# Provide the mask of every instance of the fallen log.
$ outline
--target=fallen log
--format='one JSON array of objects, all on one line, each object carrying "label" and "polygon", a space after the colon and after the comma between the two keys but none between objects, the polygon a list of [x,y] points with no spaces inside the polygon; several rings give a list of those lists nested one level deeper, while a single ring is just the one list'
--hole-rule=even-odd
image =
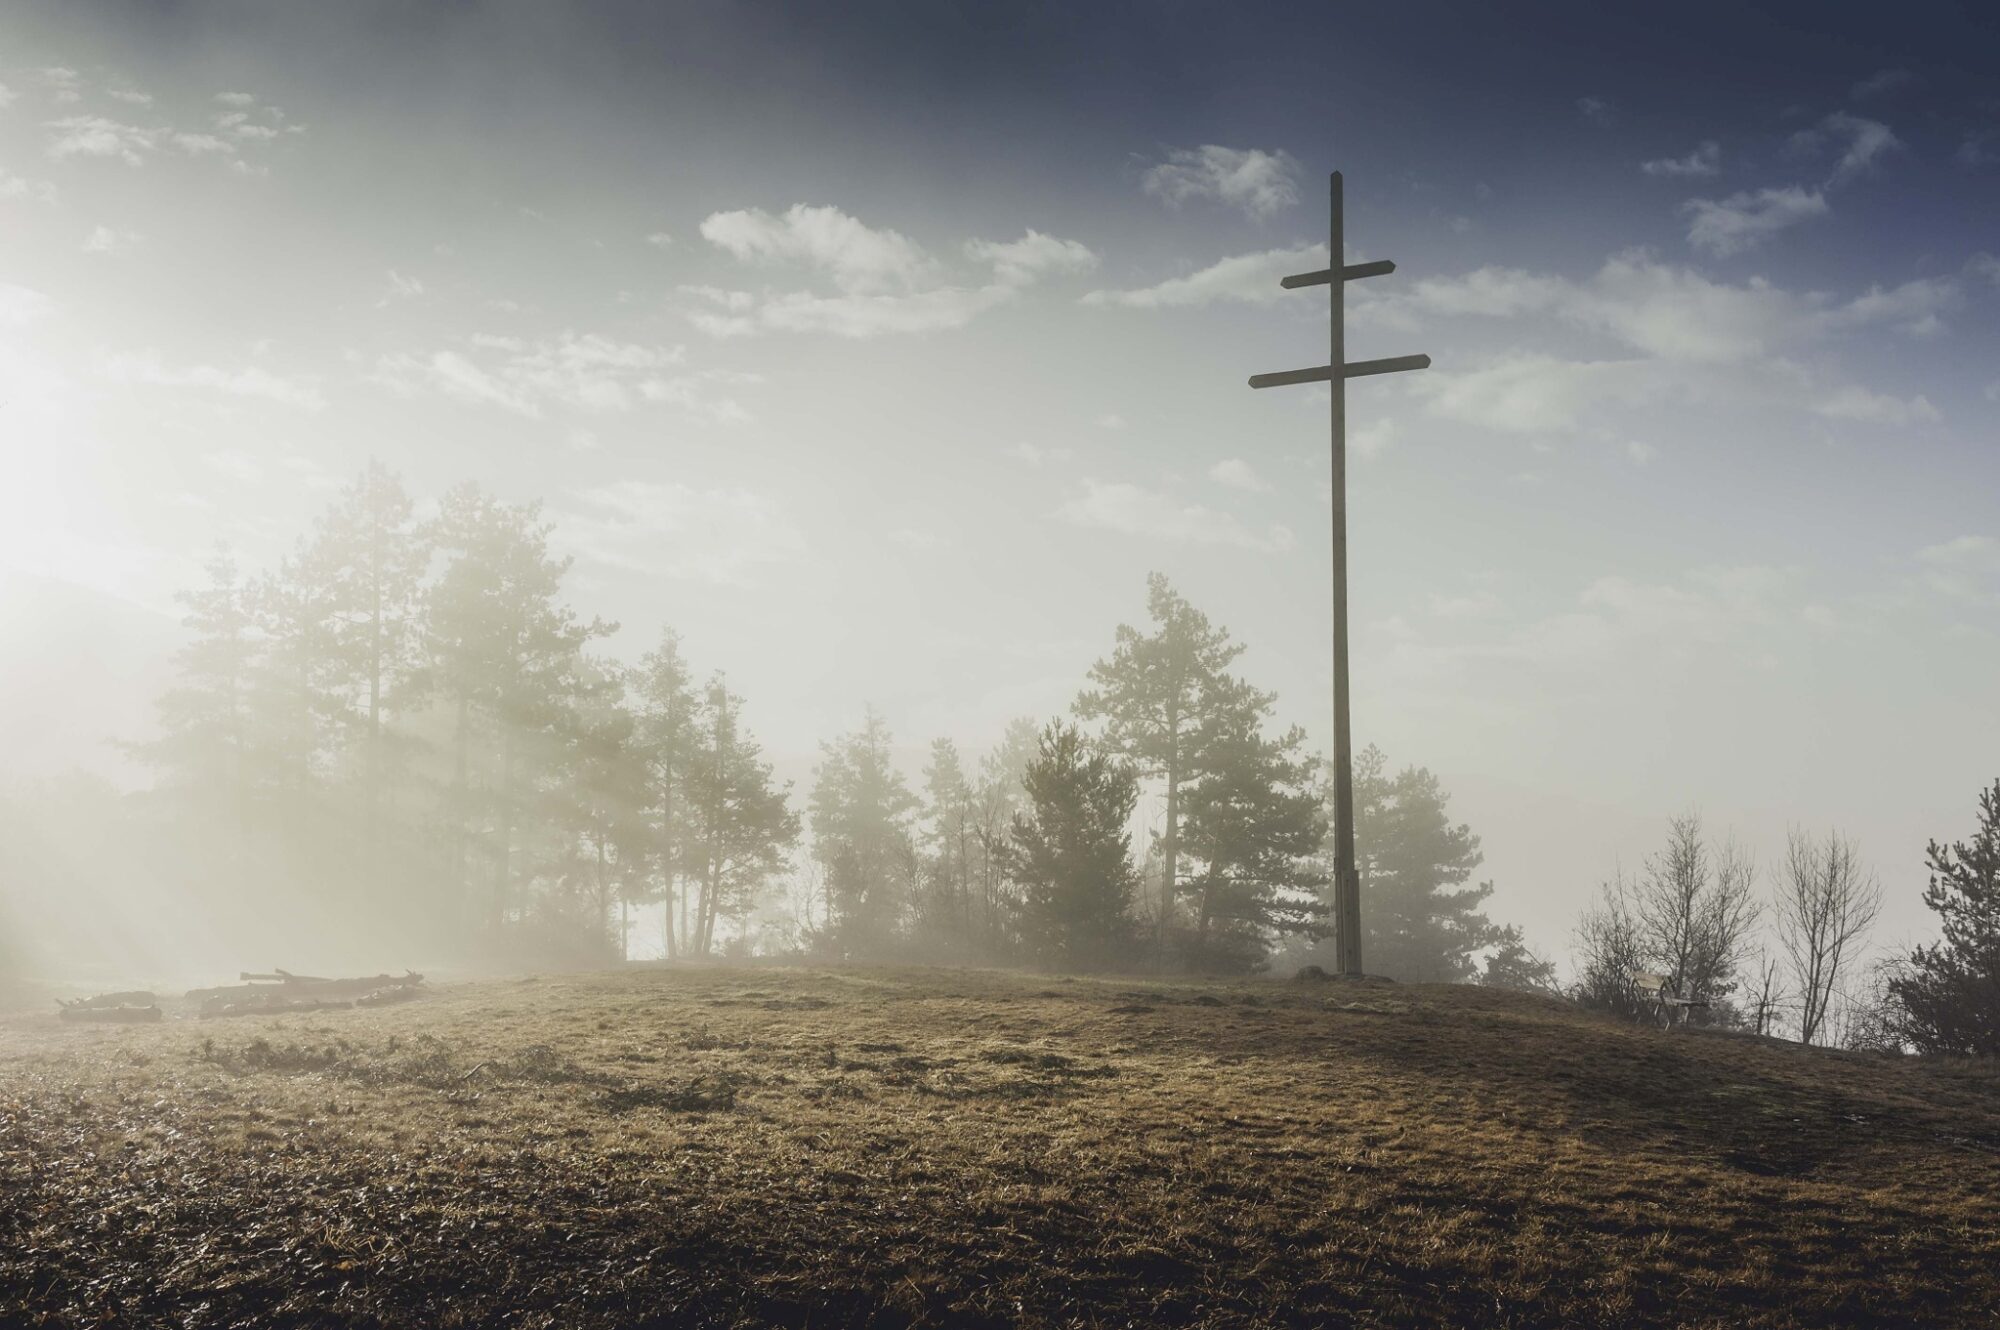
[{"label": "fallen log", "polygon": [[369,1008],[391,1005],[412,1000],[418,996],[418,987],[413,984],[400,984],[382,988],[356,999],[354,1005]]},{"label": "fallen log", "polygon": [[285,997],[275,993],[266,998],[231,1001],[212,1001],[202,1004],[199,1014],[202,1019],[223,1018],[257,1015],[271,1015],[353,1008],[354,1002],[308,998]]},{"label": "fallen log", "polygon": [[386,973],[373,976],[340,979],[293,975],[282,969],[266,974],[242,973],[243,984],[191,990],[186,995],[187,1000],[205,1005],[216,1002],[260,1000],[269,996],[281,996],[288,999],[355,999],[393,988],[418,986],[424,982],[424,976],[413,971],[397,977]]},{"label": "fallen log", "polygon": [[64,1008],[75,1009],[131,1007],[145,1007],[157,1005],[157,997],[152,991],[133,990],[100,994],[87,998],[59,1001]]},{"label": "fallen log", "polygon": [[68,1021],[84,1021],[98,1023],[152,1023],[164,1020],[164,1013],[158,1005],[124,1005],[106,1006],[78,1004],[63,1004],[58,1018]]}]

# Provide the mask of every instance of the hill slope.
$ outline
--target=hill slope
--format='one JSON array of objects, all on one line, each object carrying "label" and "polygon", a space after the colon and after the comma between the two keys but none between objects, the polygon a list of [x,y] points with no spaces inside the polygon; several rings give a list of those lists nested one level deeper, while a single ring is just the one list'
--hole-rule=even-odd
[{"label": "hill slope", "polygon": [[225,1325],[1170,1324],[1924,1326],[1989,1324],[2000,1311],[2000,1079],[1990,1069],[1803,1050],[1749,1039],[1624,1028],[1542,999],[1475,989],[1265,982],[1202,987],[936,970],[667,969],[453,986],[403,1008],[91,1030],[14,1017],[0,1033],[0,1323]]}]

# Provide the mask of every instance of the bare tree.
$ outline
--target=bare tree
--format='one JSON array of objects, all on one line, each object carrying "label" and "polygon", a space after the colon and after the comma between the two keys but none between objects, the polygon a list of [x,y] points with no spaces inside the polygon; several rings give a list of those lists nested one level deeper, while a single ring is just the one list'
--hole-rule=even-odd
[{"label": "bare tree", "polygon": [[1875,874],[1861,863],[1854,843],[1834,830],[1821,839],[1796,830],[1791,833],[1776,905],[1777,935],[1788,959],[1800,1006],[1799,1026],[1801,1042],[1812,1043],[1826,1031],[1828,1014],[1844,973],[1851,967],[1881,907],[1881,888]]},{"label": "bare tree", "polygon": [[1791,996],[1783,985],[1783,966],[1780,958],[1760,949],[1754,959],[1752,974],[1753,987],[1749,994],[1746,1009],[1755,1031],[1759,1036],[1768,1034],[1782,1011],[1789,1004]]},{"label": "bare tree", "polygon": [[1622,870],[1603,886],[1600,902],[1585,912],[1578,924],[1573,945],[1579,972],[1572,994],[1584,1006],[1635,1019],[1644,1010],[1633,978],[1648,962],[1631,901],[1631,891]]},{"label": "bare tree", "polygon": [[1663,971],[1675,996],[1709,1004],[1732,993],[1760,911],[1752,893],[1756,872],[1753,860],[1730,839],[1711,849],[1697,814],[1687,813],[1671,820],[1666,847],[1647,859],[1633,890],[1632,908],[1642,948]]}]

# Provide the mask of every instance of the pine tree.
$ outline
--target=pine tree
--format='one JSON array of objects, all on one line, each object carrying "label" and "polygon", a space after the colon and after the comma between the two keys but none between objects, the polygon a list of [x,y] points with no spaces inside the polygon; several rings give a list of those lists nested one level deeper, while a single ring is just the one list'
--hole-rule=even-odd
[{"label": "pine tree", "polygon": [[159,737],[132,747],[137,756],[160,770],[164,784],[203,794],[212,806],[225,810],[241,832],[251,818],[250,703],[259,654],[247,586],[231,555],[219,550],[207,565],[209,584],[201,590],[182,593],[178,598],[187,611],[182,621],[191,639],[175,657],[177,680],[158,701]]},{"label": "pine tree", "polygon": [[561,722],[577,697],[585,645],[617,627],[598,620],[583,623],[557,599],[571,560],[551,557],[538,505],[505,506],[469,484],[447,494],[431,534],[447,561],[426,603],[425,636],[429,671],[441,703],[449,709],[452,757],[446,813],[452,844],[452,879],[468,925],[476,920],[491,928],[519,915],[529,903],[522,882],[561,854],[561,842],[551,837],[543,795],[564,754]]},{"label": "pine tree", "polygon": [[1009,722],[998,745],[981,759],[979,779],[974,795],[973,828],[977,864],[973,871],[978,897],[978,945],[986,956],[998,959],[1009,949],[1013,910],[1005,859],[1014,816],[1024,808],[1026,795],[1023,777],[1039,751],[1040,729],[1032,718],[1021,717]]},{"label": "pine tree", "polygon": [[[1360,871],[1365,954],[1370,971],[1408,982],[1463,982],[1476,975],[1475,953],[1494,942],[1493,928],[1479,908],[1492,891],[1491,883],[1464,886],[1483,859],[1478,837],[1464,824],[1452,824],[1448,814],[1448,797],[1437,778],[1426,769],[1412,767],[1390,777],[1385,755],[1372,745],[1357,758],[1355,777],[1356,836]],[[1326,782],[1330,809],[1331,780]]]},{"label": "pine tree", "polygon": [[1130,860],[1129,820],[1137,799],[1137,781],[1123,762],[1089,744],[1076,726],[1051,722],[1023,779],[1028,809],[1014,817],[1007,856],[1010,874],[1020,890],[1019,925],[1027,955],[1042,964],[1069,970],[1097,968],[1121,958],[1131,934],[1130,906],[1138,882]]},{"label": "pine tree", "polygon": [[317,587],[325,619],[323,648],[329,659],[327,687],[352,738],[350,744],[360,788],[362,856],[372,878],[386,873],[385,806],[399,765],[389,722],[393,713],[420,700],[421,676],[420,603],[430,552],[409,497],[397,476],[372,459],[324,518],[301,559],[303,576]]},{"label": "pine tree", "polygon": [[844,945],[853,951],[881,953],[897,938],[907,905],[916,857],[909,824],[919,803],[892,764],[889,733],[883,720],[870,708],[860,731],[822,745],[823,759],[816,771],[810,802],[815,854],[825,869],[835,929]]},{"label": "pine tree", "polygon": [[659,648],[645,655],[632,683],[638,700],[639,726],[636,738],[647,764],[650,792],[646,805],[652,821],[652,857],[663,908],[663,939],[668,957],[680,955],[690,926],[688,901],[679,889],[687,834],[687,787],[697,745],[695,712],[698,707],[690,671],[678,635],[670,629],[663,632]]},{"label": "pine tree", "polygon": [[1322,935],[1326,907],[1317,894],[1328,879],[1314,860],[1328,834],[1318,792],[1312,785],[1316,762],[1305,750],[1304,732],[1295,727],[1272,739],[1264,734],[1274,698],[1236,680],[1212,683],[1204,699],[1205,718],[1194,745],[1202,775],[1187,791],[1183,834],[1186,850],[1200,865],[1182,891],[1194,903],[1195,923],[1188,946],[1196,968],[1238,970],[1260,967],[1273,940],[1285,934]]},{"label": "pine tree", "polygon": [[924,912],[932,933],[946,949],[963,950],[972,944],[974,931],[972,861],[976,848],[976,810],[974,792],[966,777],[956,744],[947,737],[932,742],[930,761],[925,771],[922,816],[928,898]]},{"label": "pine tree", "polygon": [[[624,704],[622,673],[606,662],[591,661],[582,670],[576,700],[562,721],[567,747],[564,768],[553,792],[559,821],[571,834],[558,875],[587,951],[601,953],[609,942],[612,954],[622,958],[627,950],[624,907],[640,887],[649,844],[642,806],[648,792],[643,756],[634,743],[636,720]],[[620,923],[614,933],[611,922],[613,906],[620,907]]]},{"label": "pine tree", "polygon": [[696,891],[693,931],[686,940],[690,953],[703,957],[711,952],[718,919],[740,919],[754,907],[760,889],[788,867],[789,852],[797,841],[801,824],[789,805],[789,786],[774,783],[771,765],[762,759],[760,745],[741,727],[741,699],[730,693],[719,674],[705,688],[695,730],[702,744],[689,769],[689,861]]},{"label": "pine tree", "polygon": [[1164,948],[1174,901],[1180,890],[1183,843],[1183,790],[1202,773],[1195,741],[1212,701],[1225,695],[1215,687],[1243,649],[1171,588],[1163,574],[1153,573],[1148,578],[1148,611],[1153,624],[1150,634],[1123,624],[1116,631],[1113,655],[1091,667],[1091,687],[1079,696],[1074,709],[1080,720],[1104,723],[1099,742],[1109,751],[1126,758],[1141,776],[1160,780],[1164,788],[1164,825],[1160,834],[1164,868],[1156,943]]},{"label": "pine tree", "polygon": [[1529,948],[1518,926],[1508,925],[1495,930],[1490,940],[1493,950],[1486,960],[1479,976],[1481,985],[1554,995],[1560,993],[1555,964]]},{"label": "pine tree", "polygon": [[2000,1054],[2000,779],[1979,794],[1979,824],[1971,841],[1946,845],[1933,840],[1926,848],[1930,876],[1923,901],[1939,918],[1942,936],[1937,944],[1917,947],[1889,981],[1889,994],[1895,1006],[1897,1033],[1920,1051],[1975,1055]]}]

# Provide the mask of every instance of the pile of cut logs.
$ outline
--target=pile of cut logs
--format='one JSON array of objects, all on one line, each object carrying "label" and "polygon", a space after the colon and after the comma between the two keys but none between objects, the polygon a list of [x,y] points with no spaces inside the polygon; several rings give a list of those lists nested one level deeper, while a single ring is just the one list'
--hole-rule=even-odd
[{"label": "pile of cut logs", "polygon": [[109,993],[71,1001],[58,1000],[61,1007],[59,1015],[63,1020],[108,1023],[138,1023],[157,1022],[164,1018],[155,993],[135,990]]},{"label": "pile of cut logs", "polygon": [[[263,1015],[359,1007],[381,1007],[417,998],[425,977],[410,970],[402,976],[383,974],[370,977],[336,978],[297,975],[281,969],[265,974],[242,972],[240,984],[191,990],[185,996],[202,1018]],[[149,991],[124,991],[59,1002],[61,1020],[107,1023],[141,1023],[161,1021],[165,1016],[156,994]]]},{"label": "pile of cut logs", "polygon": [[313,1011],[337,1008],[388,1006],[417,997],[424,976],[411,971],[400,977],[383,974],[371,977],[339,979],[296,975],[282,969],[267,974],[241,973],[239,985],[193,990],[186,997],[197,1004],[200,1017],[206,1018]]}]

